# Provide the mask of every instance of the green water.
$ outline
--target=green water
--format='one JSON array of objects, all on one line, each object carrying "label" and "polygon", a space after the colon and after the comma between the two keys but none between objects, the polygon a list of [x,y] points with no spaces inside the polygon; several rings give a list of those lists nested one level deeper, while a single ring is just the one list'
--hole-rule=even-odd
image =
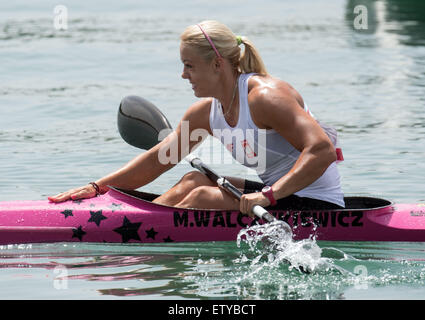
[{"label": "green water", "polygon": [[265,258],[253,264],[254,257],[243,248],[238,248],[234,242],[215,242],[202,244],[140,245],[65,244],[23,245],[0,246],[1,265],[0,280],[7,293],[1,298],[38,299],[221,299],[241,300],[246,299],[422,299],[425,279],[424,243],[386,243],[320,242],[321,257],[329,263],[307,275],[283,263],[271,268]]},{"label": "green water", "polygon": [[[424,163],[425,113],[425,3],[421,1],[381,0],[377,1],[311,0],[289,1],[157,1],[72,1],[63,3],[68,9],[68,30],[56,30],[53,25],[55,1],[4,1],[0,5],[0,200],[39,199],[86,183],[117,169],[141,151],[127,145],[120,138],[116,125],[116,113],[120,101],[125,95],[137,94],[155,103],[175,126],[188,106],[195,101],[190,85],[180,77],[182,70],[179,54],[179,35],[186,26],[207,19],[217,19],[227,24],[238,34],[248,36],[257,46],[270,73],[291,83],[302,95],[317,118],[336,127],[340,134],[345,160],[339,167],[344,193],[379,196],[397,202],[416,203],[425,201]],[[425,299],[424,243],[319,243],[322,258],[329,265],[307,276],[286,264],[270,267],[266,257],[259,258],[232,242],[164,245],[42,244],[2,246],[0,252],[0,299],[368,299]],[[180,164],[143,189],[160,193],[170,187],[191,169],[187,164]],[[242,167],[230,162],[210,165],[224,175],[256,177]],[[368,11],[368,29],[356,29],[354,7],[364,4]],[[205,157],[217,151],[215,142],[207,142],[202,150]]]}]

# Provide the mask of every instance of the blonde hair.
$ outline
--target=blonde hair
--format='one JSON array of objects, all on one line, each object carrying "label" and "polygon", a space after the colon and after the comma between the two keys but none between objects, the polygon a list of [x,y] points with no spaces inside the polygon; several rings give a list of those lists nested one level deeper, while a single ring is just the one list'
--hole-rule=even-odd
[{"label": "blonde hair", "polygon": [[[267,73],[265,66],[258,51],[250,40],[246,37],[240,37],[241,43],[243,43],[246,48],[242,52],[235,34],[225,25],[217,21],[211,20],[200,22],[199,24],[209,37],[220,54],[223,58],[228,59],[233,67],[240,72],[245,73],[257,73],[265,76]],[[198,25],[191,25],[185,29],[180,38],[183,43],[196,47],[199,53],[205,60],[210,61],[216,56],[216,54],[207,38]]]}]

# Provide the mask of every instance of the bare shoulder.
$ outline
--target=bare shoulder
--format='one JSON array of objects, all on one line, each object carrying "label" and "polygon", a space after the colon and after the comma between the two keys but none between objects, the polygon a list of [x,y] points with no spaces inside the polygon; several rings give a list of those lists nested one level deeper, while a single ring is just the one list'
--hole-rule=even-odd
[{"label": "bare shoulder", "polygon": [[260,127],[265,128],[270,128],[270,124],[268,120],[276,117],[274,116],[285,114],[289,116],[294,113],[297,113],[304,108],[304,102],[301,96],[289,83],[274,77],[268,75],[266,76],[254,76],[250,78],[248,89],[248,101],[252,118],[255,123]]},{"label": "bare shoulder", "polygon": [[182,121],[189,121],[190,130],[199,129],[201,128],[210,131],[209,120],[210,109],[212,101],[212,98],[204,98],[206,99],[201,99],[192,104],[187,110],[183,116]]},{"label": "bare shoulder", "polygon": [[300,152],[305,148],[309,146],[318,145],[322,143],[330,144],[331,142],[319,125],[304,109],[304,103],[302,98],[296,90],[286,82],[270,77],[258,78],[252,81],[252,87],[248,95],[248,101],[253,122],[260,128],[274,129]]},{"label": "bare shoulder", "polygon": [[257,98],[264,99],[268,99],[272,100],[277,98],[282,99],[294,99],[300,106],[300,107],[304,108],[304,102],[302,97],[295,88],[288,83],[280,79],[273,77],[269,75],[265,76],[256,75],[250,78],[248,90],[249,94],[248,98],[253,100]]}]

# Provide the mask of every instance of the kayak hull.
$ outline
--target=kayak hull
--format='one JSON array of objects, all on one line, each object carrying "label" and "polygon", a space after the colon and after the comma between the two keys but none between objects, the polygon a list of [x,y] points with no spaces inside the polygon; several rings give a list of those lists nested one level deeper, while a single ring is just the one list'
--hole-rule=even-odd
[{"label": "kayak hull", "polygon": [[[94,198],[77,201],[68,201],[56,204],[48,201],[20,201],[0,202],[0,244],[71,242],[124,243],[198,242],[213,241],[235,241],[240,230],[249,226],[263,222],[257,218],[253,219],[236,211],[216,210],[182,209],[160,205],[150,202],[157,195],[116,189],[110,189],[106,194]],[[292,227],[295,240],[313,237],[318,240],[339,241],[425,241],[425,204],[393,204],[386,200],[371,198],[346,198],[346,202],[350,203],[345,210],[313,211],[269,210],[275,217],[285,221]],[[373,203],[373,207],[361,207]]]}]

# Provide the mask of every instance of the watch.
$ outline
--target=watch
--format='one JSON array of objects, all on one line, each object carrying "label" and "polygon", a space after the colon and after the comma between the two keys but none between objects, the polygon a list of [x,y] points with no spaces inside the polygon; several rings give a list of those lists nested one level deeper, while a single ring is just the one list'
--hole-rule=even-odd
[{"label": "watch", "polygon": [[270,202],[272,206],[276,205],[277,202],[273,195],[273,191],[271,186],[266,186],[264,187],[263,187],[262,191],[261,191],[264,196],[267,197]]}]

